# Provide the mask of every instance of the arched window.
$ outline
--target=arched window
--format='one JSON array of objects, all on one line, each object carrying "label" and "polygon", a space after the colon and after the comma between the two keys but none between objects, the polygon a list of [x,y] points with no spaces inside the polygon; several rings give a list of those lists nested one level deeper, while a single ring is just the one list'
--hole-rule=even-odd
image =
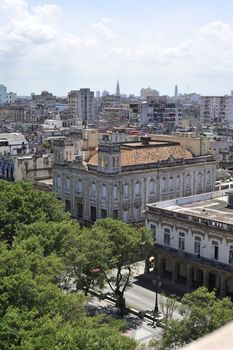
[{"label": "arched window", "polygon": [[150,194],[154,194],[155,192],[155,182],[152,178],[149,183],[149,192]]},{"label": "arched window", "polygon": [[190,174],[187,174],[185,178],[185,188],[190,188],[191,186],[191,178]]},{"label": "arched window", "polygon": [[65,185],[65,189],[69,191],[71,186],[71,182],[69,177],[67,177],[66,180]]},{"label": "arched window", "polygon": [[162,179],[162,191],[165,192],[166,190],[166,179],[164,176]]},{"label": "arched window", "polygon": [[177,175],[176,180],[176,189],[179,189],[180,187],[180,177],[181,176]]},{"label": "arched window", "polygon": [[201,186],[202,184],[202,173],[200,172],[199,171],[198,176],[197,182],[198,186]]},{"label": "arched window", "polygon": [[96,195],[96,183],[94,182],[92,182],[91,189],[91,196],[95,197]]},{"label": "arched window", "polygon": [[114,185],[113,190],[113,199],[117,199],[118,197],[118,190],[117,185]]},{"label": "arched window", "polygon": [[107,193],[106,189],[106,185],[104,184],[103,183],[101,190],[101,196],[104,200],[106,197],[106,193]]},{"label": "arched window", "polygon": [[123,189],[123,195],[124,197],[128,197],[129,195],[129,190],[128,185],[129,184],[125,183]]},{"label": "arched window", "polygon": [[211,174],[209,169],[207,172],[207,184],[210,184],[211,182]]},{"label": "arched window", "polygon": [[173,185],[174,180],[172,176],[171,176],[169,180],[169,190],[172,191],[173,189],[174,183]]},{"label": "arched window", "polygon": [[135,185],[135,193],[137,196],[140,195],[140,183],[138,180]]},{"label": "arched window", "polygon": [[80,178],[77,183],[76,190],[77,193],[82,193],[83,189],[83,186],[82,181]]}]

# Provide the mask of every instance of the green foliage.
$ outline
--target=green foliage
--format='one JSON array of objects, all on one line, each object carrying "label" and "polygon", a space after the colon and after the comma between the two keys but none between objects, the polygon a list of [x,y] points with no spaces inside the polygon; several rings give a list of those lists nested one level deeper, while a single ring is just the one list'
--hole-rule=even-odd
[{"label": "green foliage", "polygon": [[91,230],[89,229],[83,229],[81,233],[77,234],[77,232],[71,232],[64,238],[63,247],[63,254],[66,267],[67,265],[66,275],[70,281],[71,278],[74,282],[76,290],[80,290],[85,289],[86,295],[91,288],[103,288],[104,284],[104,276],[102,272],[107,269],[106,257],[109,253],[109,248],[106,234],[103,232],[96,229]]},{"label": "green foliage", "polygon": [[105,316],[91,317],[86,316],[86,303],[88,299],[81,293],[64,292],[60,287],[65,278],[74,276],[76,284],[87,289],[95,285],[102,287],[104,282],[104,275],[99,272],[108,268],[105,257],[109,255],[109,241],[100,229],[81,229],[78,223],[71,220],[68,214],[64,212],[60,203],[53,194],[38,192],[34,190],[31,184],[20,182],[14,184],[0,181],[0,322],[0,350],[80,350],[84,349],[103,350],[133,350],[136,346],[135,341],[120,334],[124,328],[124,324],[110,319]]},{"label": "green foliage", "polygon": [[233,319],[233,304],[229,298],[219,299],[216,296],[215,291],[209,292],[204,286],[189,294],[185,294],[181,301],[182,302],[182,306],[181,310],[183,315],[183,319],[179,321],[177,320],[171,320],[167,321],[163,336],[160,342],[156,344],[156,349],[161,350],[167,350],[180,347],[209,333],[225,324]]},{"label": "green foliage", "polygon": [[[81,232],[81,228],[77,222],[69,220],[65,220],[67,221],[57,222],[51,221],[47,222],[39,221],[33,223],[29,225],[22,225],[18,228],[17,233],[16,242],[19,242],[28,238],[32,236],[36,236],[44,249],[44,253],[46,256],[54,252],[58,255],[62,254],[62,250],[64,253],[64,245],[66,241],[66,237],[70,237],[71,236],[76,237]],[[71,246],[67,246],[66,242],[66,248],[67,250],[71,249]]]},{"label": "green foliage", "polygon": [[43,192],[38,192],[34,190],[32,184],[23,182],[11,183],[1,180],[0,181],[0,239],[5,241],[10,245],[12,245],[18,228],[22,224],[28,225],[38,221],[49,222],[51,221],[58,222],[64,221],[69,219],[69,215],[63,211],[62,205],[56,198],[54,194]]},{"label": "green foliage", "polygon": [[103,270],[103,273],[111,289],[115,294],[117,298],[116,304],[120,309],[123,314],[125,307],[124,293],[131,283],[133,268],[133,264],[139,260],[145,255],[146,250],[151,247],[152,243],[151,233],[145,229],[137,229],[120,221],[119,221],[108,218],[97,221],[92,230],[93,233],[99,232],[100,235],[107,238],[109,247],[105,257],[108,270]]}]

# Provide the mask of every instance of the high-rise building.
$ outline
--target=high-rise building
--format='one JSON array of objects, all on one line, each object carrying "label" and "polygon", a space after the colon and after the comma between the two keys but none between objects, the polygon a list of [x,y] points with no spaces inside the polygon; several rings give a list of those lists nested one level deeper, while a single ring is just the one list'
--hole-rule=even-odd
[{"label": "high-rise building", "polygon": [[68,100],[69,110],[80,119],[85,123],[95,123],[96,113],[94,96],[94,92],[92,90],[91,92],[89,88],[83,88],[79,90],[73,90],[68,93]]},{"label": "high-rise building", "polygon": [[152,90],[149,86],[148,88],[142,88],[140,92],[140,95],[141,99],[146,99],[148,97],[152,97],[159,96],[159,92],[157,90],[153,89]]},{"label": "high-rise building", "polygon": [[233,97],[231,96],[202,96],[201,98],[200,115],[201,121],[204,125],[213,124],[220,124],[231,123],[233,120]]},{"label": "high-rise building", "polygon": [[7,89],[4,85],[0,85],[0,105],[6,104],[7,100]]},{"label": "high-rise building", "polygon": [[118,81],[117,79],[116,91],[115,95],[117,96],[121,96],[120,91],[119,79]]},{"label": "high-rise building", "polygon": [[178,96],[178,87],[176,84],[174,92],[174,97],[177,98]]},{"label": "high-rise building", "polygon": [[110,95],[108,91],[106,90],[105,89],[102,93],[102,97],[104,97]]}]

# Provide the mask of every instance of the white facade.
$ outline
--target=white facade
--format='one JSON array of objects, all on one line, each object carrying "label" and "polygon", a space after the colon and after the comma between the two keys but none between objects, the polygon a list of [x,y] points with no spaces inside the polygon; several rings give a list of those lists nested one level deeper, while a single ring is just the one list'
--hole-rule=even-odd
[{"label": "white facade", "polygon": [[222,124],[227,123],[228,126],[233,124],[233,96],[202,96],[201,99],[200,117],[203,124],[210,124],[215,123]]},{"label": "white facade", "polygon": [[7,93],[6,99],[6,103],[9,104],[14,104],[16,102],[17,98],[17,94],[12,92],[8,92],[10,93]]},{"label": "white facade", "polygon": [[204,285],[211,289],[216,288],[220,291],[220,295],[224,296],[227,292],[233,295],[233,212],[232,205],[229,204],[228,195],[225,191],[203,194],[156,203],[147,205],[146,214],[146,226],[152,230],[155,243],[155,248],[157,259],[157,269],[161,268],[158,262],[158,256],[165,261],[161,273],[166,275],[174,285],[184,283],[189,290],[200,285]]},{"label": "white facade", "polygon": [[0,133],[0,154],[3,155],[14,155],[25,154],[29,153],[29,149],[27,140],[26,140],[24,135],[20,133]]},{"label": "white facade", "polygon": [[43,129],[59,129],[63,127],[63,122],[62,120],[52,119],[46,119],[44,122],[44,124],[42,126]]}]

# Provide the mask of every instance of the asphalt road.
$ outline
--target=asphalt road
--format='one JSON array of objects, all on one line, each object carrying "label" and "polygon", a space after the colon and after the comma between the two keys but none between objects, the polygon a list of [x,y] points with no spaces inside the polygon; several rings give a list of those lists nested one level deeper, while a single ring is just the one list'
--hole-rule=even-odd
[{"label": "asphalt road", "polygon": [[[153,310],[155,305],[155,293],[152,281],[153,279],[143,279],[144,266],[144,262],[138,262],[134,272],[134,276],[132,285],[125,293],[125,297],[127,306],[135,309],[139,311]],[[163,302],[168,298],[163,295],[159,294],[158,299],[159,309],[161,309],[161,302]],[[178,312],[178,310],[174,310],[173,318],[178,319],[182,318]]]}]

